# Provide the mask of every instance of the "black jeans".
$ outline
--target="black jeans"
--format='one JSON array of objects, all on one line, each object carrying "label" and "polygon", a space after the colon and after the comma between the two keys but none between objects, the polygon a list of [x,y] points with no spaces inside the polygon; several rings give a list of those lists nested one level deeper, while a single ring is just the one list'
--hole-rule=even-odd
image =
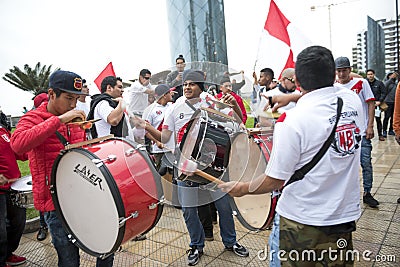
[{"label": "black jeans", "polygon": [[377,127],[378,135],[378,136],[382,136],[382,121],[381,117],[375,117]]},{"label": "black jeans", "polygon": [[26,209],[18,207],[12,204],[9,194],[0,194],[0,266],[5,266],[5,262],[8,257],[18,248],[21,237],[25,226],[26,216]]},{"label": "black jeans", "polygon": [[386,111],[384,112],[385,114],[383,122],[383,131],[387,131],[389,119],[390,119],[389,131],[393,131],[393,117],[394,107],[394,103],[387,103],[388,107]]}]

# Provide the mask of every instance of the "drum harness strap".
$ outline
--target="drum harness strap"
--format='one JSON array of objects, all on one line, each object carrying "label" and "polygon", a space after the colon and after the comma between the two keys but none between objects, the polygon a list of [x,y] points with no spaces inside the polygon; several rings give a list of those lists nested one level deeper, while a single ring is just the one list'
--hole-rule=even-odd
[{"label": "drum harness strap", "polygon": [[69,145],[69,143],[66,139],[60,132],[56,131],[56,134],[61,143],[65,146],[64,147],[68,145]]},{"label": "drum harness strap", "polygon": [[342,98],[338,97],[337,105],[337,109],[336,120],[335,124],[330,135],[316,155],[314,156],[310,162],[306,164],[302,167],[294,172],[294,173],[280,191],[282,191],[284,187],[286,187],[290,184],[294,182],[298,181],[304,178],[305,175],[316,165],[326,152],[329,148],[331,143],[332,143],[336,130],[338,122],[340,118],[343,102]]}]

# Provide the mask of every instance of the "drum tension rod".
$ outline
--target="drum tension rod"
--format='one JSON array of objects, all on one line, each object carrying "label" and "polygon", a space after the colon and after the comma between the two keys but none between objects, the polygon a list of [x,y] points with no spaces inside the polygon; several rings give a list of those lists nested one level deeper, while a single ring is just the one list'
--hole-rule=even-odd
[{"label": "drum tension rod", "polygon": [[109,163],[114,162],[117,158],[117,156],[115,155],[107,155],[109,156],[105,159],[92,159],[92,162],[97,165],[97,164],[105,162]]},{"label": "drum tension rod", "polygon": [[139,212],[137,211],[133,212],[135,213],[131,213],[131,215],[126,218],[120,218],[119,223],[119,227],[122,227],[125,223],[128,220],[132,218],[137,218],[139,216]]},{"label": "drum tension rod", "polygon": [[165,201],[165,197],[163,195],[160,200],[156,203],[153,203],[148,206],[148,209],[153,210],[151,209],[155,209],[158,205],[163,205]]}]

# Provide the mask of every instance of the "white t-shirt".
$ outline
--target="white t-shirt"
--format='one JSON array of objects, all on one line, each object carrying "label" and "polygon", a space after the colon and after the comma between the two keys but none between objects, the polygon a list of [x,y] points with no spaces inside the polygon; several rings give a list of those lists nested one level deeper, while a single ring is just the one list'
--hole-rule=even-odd
[{"label": "white t-shirt", "polygon": [[96,130],[99,138],[100,137],[105,136],[110,134],[111,126],[107,121],[107,119],[110,114],[114,109],[109,104],[106,100],[103,100],[98,103],[95,108],[94,115],[94,119],[102,119],[99,121],[95,122]]},{"label": "white t-shirt", "polygon": [[[179,144],[183,135],[183,128],[189,121],[195,111],[185,102],[186,98],[185,96],[181,96],[166,112],[163,124],[163,129],[168,129],[166,130],[172,131],[172,135],[170,139],[176,139],[178,144]],[[205,92],[202,92],[199,98],[199,101],[192,105],[195,109],[199,109],[201,107],[213,107],[214,105],[209,99],[216,100],[213,96]]]},{"label": "white t-shirt", "polygon": [[287,181],[295,171],[311,161],[330,135],[336,120],[337,97],[341,97],[344,102],[339,123],[336,132],[334,143],[320,160],[305,176],[302,180],[293,183],[284,188],[282,195],[278,202],[277,211],[280,215],[306,225],[323,226],[339,224],[358,219],[361,213],[360,204],[359,170],[360,162],[361,133],[360,129],[364,128],[364,117],[362,104],[357,96],[350,91],[343,88],[333,87],[328,87],[306,93],[299,100],[294,108],[285,112],[276,123],[274,132],[272,153],[265,173],[271,177]]},{"label": "white t-shirt", "polygon": [[[154,102],[154,103],[150,105],[145,109],[141,118],[147,121],[155,128],[160,130],[162,130],[158,128],[163,121],[166,109],[173,103],[169,102],[166,106],[161,105],[156,102]],[[152,148],[152,152],[155,153],[163,153],[163,150],[158,148],[156,144],[153,144]]]},{"label": "white t-shirt", "polygon": [[76,108],[74,109],[79,110],[80,110],[84,111],[86,116],[87,116],[90,110],[90,103],[86,102],[82,102],[78,100],[77,99]]},{"label": "white t-shirt", "polygon": [[363,104],[363,107],[365,119],[365,127],[362,131],[363,135],[367,134],[366,133],[366,129],[368,125],[369,116],[368,111],[368,106],[367,102],[376,100],[375,99],[375,98],[369,84],[367,80],[359,78],[353,78],[346,84],[341,84],[337,82],[336,81],[335,86],[341,86],[343,87],[351,90],[357,94],[361,100]]},{"label": "white t-shirt", "polygon": [[139,81],[135,81],[132,85],[124,90],[123,97],[127,104],[128,111],[134,114],[142,114],[144,110],[148,105],[148,93],[145,93],[145,91],[150,89],[154,91],[153,87],[150,83],[146,86],[143,86]]}]

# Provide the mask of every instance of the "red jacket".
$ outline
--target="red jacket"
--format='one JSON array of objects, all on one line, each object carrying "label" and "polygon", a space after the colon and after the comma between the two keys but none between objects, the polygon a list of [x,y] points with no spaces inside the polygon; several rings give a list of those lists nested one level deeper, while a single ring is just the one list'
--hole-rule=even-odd
[{"label": "red jacket", "polygon": [[[27,160],[26,155],[19,156],[14,153],[10,145],[10,141],[11,135],[9,131],[4,127],[0,124],[0,152],[1,150],[0,157],[0,174],[3,174],[6,178],[10,179],[15,178],[20,178],[21,174],[16,160]],[[6,184],[1,186],[0,185],[0,189],[5,190],[9,190],[12,184]],[[1,194],[5,193],[0,191],[0,195]]]},{"label": "red jacket", "polygon": [[55,134],[56,131],[60,132],[69,143],[74,143],[84,141],[85,137],[85,132],[76,126],[66,128],[66,125],[61,123],[58,117],[52,114],[47,111],[47,102],[43,102],[38,108],[27,113],[19,120],[17,127],[11,138],[11,146],[14,151],[19,154],[28,152],[33,185],[33,190],[34,204],[36,209],[43,212],[55,210],[52,200],[50,191],[51,171],[55,160],[64,146]]},{"label": "red jacket", "polygon": [[[231,91],[230,94],[234,97],[240,108],[242,112],[242,122],[245,124],[247,120],[247,112],[245,106],[244,106],[242,98],[234,92]],[[221,91],[216,97],[219,99],[222,98],[223,94]]]}]

